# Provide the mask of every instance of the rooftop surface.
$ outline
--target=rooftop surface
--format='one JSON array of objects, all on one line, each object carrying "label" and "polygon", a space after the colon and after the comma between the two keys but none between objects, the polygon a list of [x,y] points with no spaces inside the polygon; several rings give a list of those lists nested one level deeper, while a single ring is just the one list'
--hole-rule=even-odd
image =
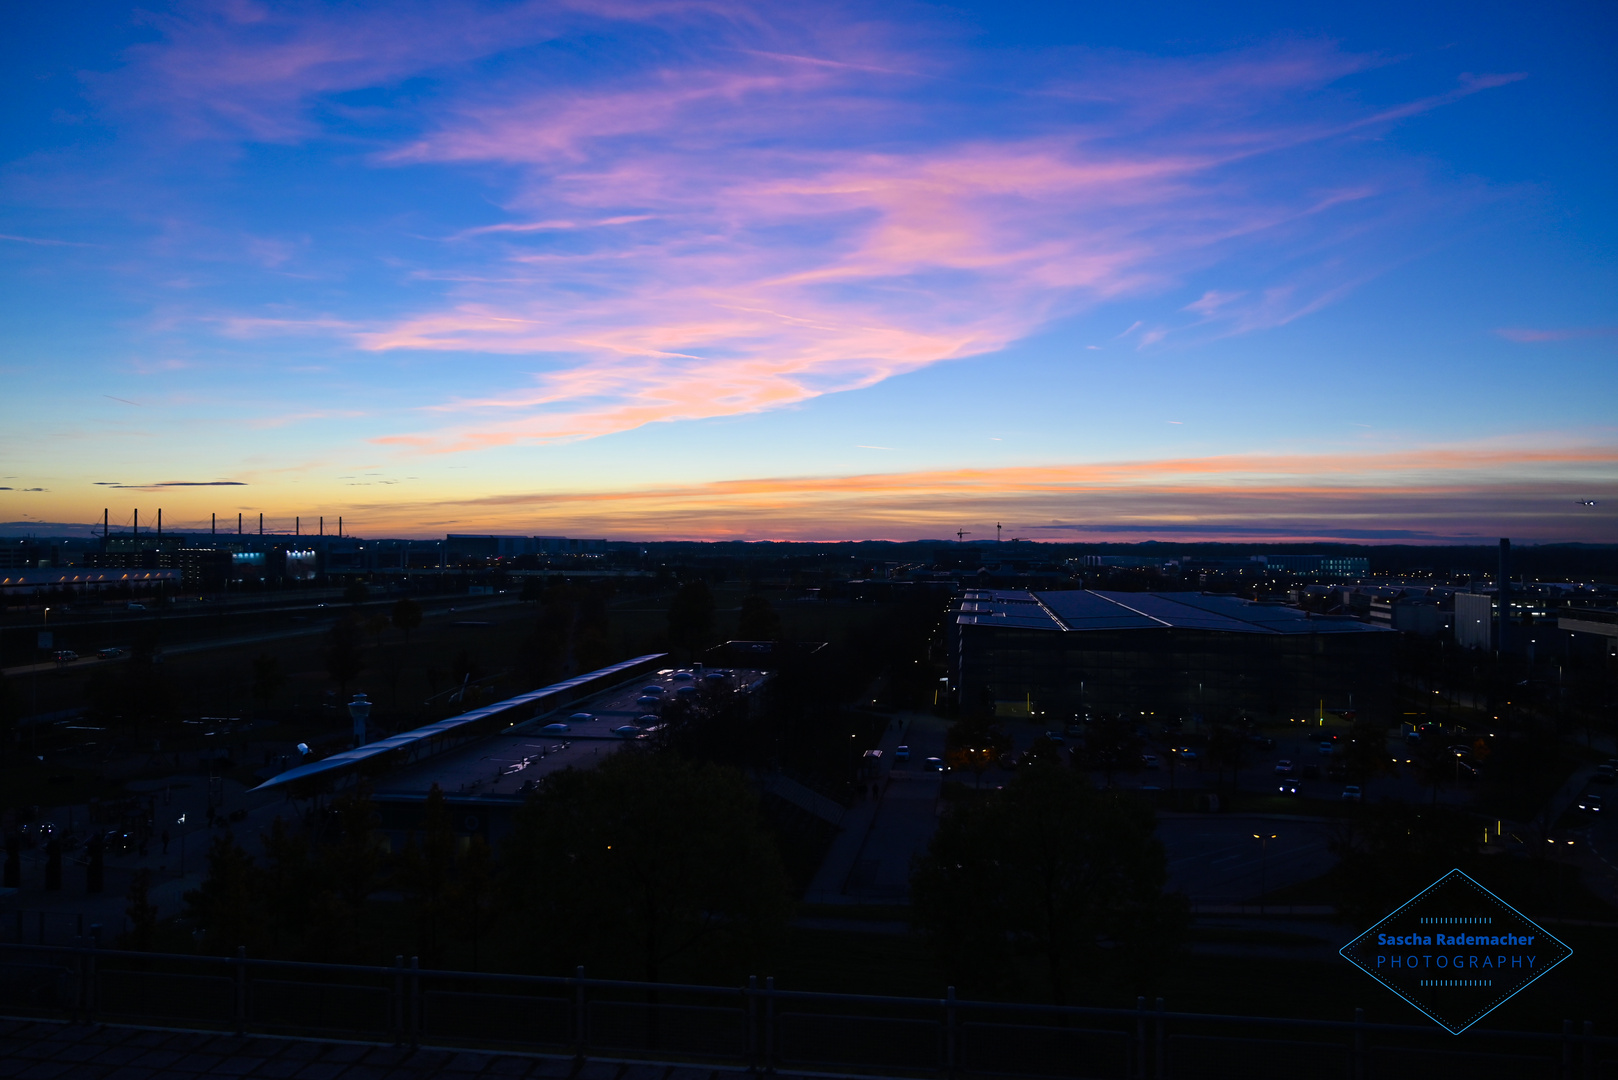
[{"label": "rooftop surface", "polygon": [[[614,729],[629,725],[648,727],[657,721],[642,719],[659,714],[662,706],[640,703],[644,696],[674,701],[682,687],[695,686],[707,672],[670,668],[650,673],[514,727],[508,731],[479,738],[439,754],[403,766],[375,782],[377,795],[423,795],[436,783],[445,794],[518,796],[526,783],[569,767],[590,768],[635,739],[614,734]],[[724,668],[724,686],[737,693],[749,692],[765,679],[763,672]],[[546,733],[543,728],[554,723],[566,724],[566,733]]]},{"label": "rooftop surface", "polygon": [[1069,632],[1090,630],[1183,629],[1255,634],[1377,633],[1392,631],[1346,618],[1314,616],[1299,609],[1230,596],[1188,592],[1114,592],[1079,590],[1043,592],[971,590],[964,593],[956,623],[961,624]]}]

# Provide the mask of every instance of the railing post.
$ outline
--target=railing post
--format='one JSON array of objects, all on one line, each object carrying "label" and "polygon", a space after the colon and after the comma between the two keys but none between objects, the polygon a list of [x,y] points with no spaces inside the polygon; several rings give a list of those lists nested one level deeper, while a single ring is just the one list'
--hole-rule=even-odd
[{"label": "railing post", "polygon": [[98,969],[94,947],[81,949],[80,999],[83,1021],[88,1024],[93,1023],[96,1010],[96,985],[98,978]]},{"label": "railing post", "polygon": [[419,956],[411,956],[409,963],[409,974],[406,1000],[408,1036],[411,1049],[415,1050],[419,1045],[419,1035],[421,1023],[420,1002]]},{"label": "railing post", "polygon": [[1167,1073],[1166,1050],[1166,1022],[1164,997],[1158,996],[1156,1002],[1154,1068],[1155,1080],[1165,1080]]},{"label": "railing post", "polygon": [[1351,1080],[1363,1080],[1365,1073],[1364,1052],[1364,1008],[1356,1008],[1354,1018],[1355,1028],[1354,1032],[1350,1073]]},{"label": "railing post", "polygon": [[951,984],[946,990],[944,1028],[945,1071],[949,1075],[954,1075],[958,1067],[956,988]]},{"label": "railing post", "polygon": [[1565,1018],[1562,1023],[1562,1040],[1561,1067],[1558,1075],[1563,1080],[1573,1080],[1571,1056],[1572,1022]]},{"label": "railing post", "polygon": [[395,974],[393,980],[390,1006],[391,1018],[394,1030],[394,1047],[403,1046],[405,1038],[404,957],[400,954],[395,955]]},{"label": "railing post", "polygon": [[1145,996],[1137,996],[1137,1002],[1135,1043],[1136,1047],[1135,1058],[1136,1062],[1135,1075],[1141,1080],[1146,1080],[1148,1073],[1146,1061],[1146,1042],[1145,1027],[1146,1021]]},{"label": "railing post", "polygon": [[749,975],[744,992],[744,998],[746,1037],[746,1058],[751,1068],[756,1070],[759,1066],[756,997],[758,976]]},{"label": "railing post", "polygon": [[776,1029],[775,990],[773,976],[767,976],[765,984],[765,1008],[764,1059],[766,1071],[774,1072],[776,1049]]},{"label": "railing post", "polygon": [[235,1033],[238,1037],[245,1035],[248,1008],[247,997],[248,991],[246,977],[246,953],[245,946],[238,945],[234,959],[235,967],[235,1007],[234,1011]]},{"label": "railing post", "polygon": [[1595,1066],[1593,1024],[1589,1019],[1583,1022],[1582,1034],[1583,1038],[1583,1075],[1586,1080],[1595,1080],[1596,1075]]},{"label": "railing post", "polygon": [[583,964],[576,967],[575,984],[575,1023],[576,1057],[581,1060],[585,1059],[588,1044],[586,987],[585,986],[585,970]]}]

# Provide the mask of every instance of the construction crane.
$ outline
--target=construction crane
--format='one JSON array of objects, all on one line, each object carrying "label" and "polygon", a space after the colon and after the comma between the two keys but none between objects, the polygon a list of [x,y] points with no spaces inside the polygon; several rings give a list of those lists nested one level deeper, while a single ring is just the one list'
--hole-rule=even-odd
[{"label": "construction crane", "polygon": [[962,530],[958,530],[956,535],[957,535],[958,542],[963,542],[964,535],[971,535],[971,531]]}]

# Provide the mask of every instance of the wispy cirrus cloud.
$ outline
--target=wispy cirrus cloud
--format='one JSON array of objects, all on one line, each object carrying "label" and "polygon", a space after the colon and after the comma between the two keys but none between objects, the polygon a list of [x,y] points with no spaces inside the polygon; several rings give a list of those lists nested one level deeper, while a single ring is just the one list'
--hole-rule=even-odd
[{"label": "wispy cirrus cloud", "polygon": [[[587,437],[658,421],[721,416],[793,404],[827,392],[855,389],[938,362],[1000,349],[1054,319],[1106,300],[1164,290],[1246,246],[1325,241],[1388,208],[1357,208],[1388,193],[1369,182],[1280,192],[1242,171],[1254,156],[1307,138],[1295,128],[1264,135],[1182,126],[1133,138],[1117,117],[1056,135],[950,140],[900,153],[762,145],[749,117],[771,117],[770,98],[806,91],[789,80],[717,80],[704,71],[695,89],[656,96],[616,91],[599,100],[474,110],[394,157],[416,161],[497,161],[530,169],[517,204],[598,212],[597,220],[636,223],[577,245],[507,247],[491,253],[517,281],[461,289],[461,302],[357,337],[368,350],[430,349],[540,356],[549,368],[529,388],[441,405],[440,411],[482,414],[476,425],[394,440],[444,449]],[[1282,324],[1323,307],[1356,283],[1338,270],[1243,294],[1210,292],[1191,309],[1237,333]],[[839,90],[818,70],[808,81],[835,101]],[[703,121],[681,116],[689,101],[703,102]],[[1163,340],[1168,328],[1145,329],[1142,344]],[[674,146],[682,137],[701,149],[693,155]],[[1324,79],[1321,67],[1294,70]]]},{"label": "wispy cirrus cloud", "polygon": [[[1306,41],[1208,55],[1154,58],[1078,50],[1010,62],[961,51],[942,35],[842,8],[801,12],[743,3],[491,4],[464,2],[374,8],[226,5],[152,17],[162,40],[137,48],[121,87],[191,138],[356,145],[367,169],[470,183],[502,213],[460,204],[437,244],[397,261],[409,280],[441,286],[388,308],[204,314],[227,337],[320,334],[373,353],[452,352],[477,358],[480,391],[435,404],[381,442],[436,451],[595,437],[653,422],[711,418],[788,406],[958,358],[994,352],[1071,314],[1123,299],[1166,296],[1207,274],[1229,280],[1169,306],[1184,317],[1147,324],[1132,344],[1148,349],[1180,335],[1255,332],[1319,311],[1375,271],[1360,248],[1434,204],[1414,163],[1355,155],[1349,141],[1520,76],[1475,77],[1393,105],[1363,106],[1333,85],[1385,61]],[[282,265],[293,247],[265,240],[256,258]]]}]

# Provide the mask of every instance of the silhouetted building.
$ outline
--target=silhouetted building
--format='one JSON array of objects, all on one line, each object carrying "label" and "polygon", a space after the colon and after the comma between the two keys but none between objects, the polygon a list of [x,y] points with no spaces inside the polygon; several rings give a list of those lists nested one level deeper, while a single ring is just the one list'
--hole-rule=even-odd
[{"label": "silhouetted building", "polygon": [[1454,635],[1456,643],[1463,648],[1487,650],[1493,647],[1494,637],[1494,598],[1488,595],[1468,593],[1457,593],[1454,599]]},{"label": "silhouetted building", "polygon": [[951,627],[951,675],[962,707],[994,704],[1000,713],[1028,711],[1058,719],[1089,713],[1152,714],[1174,717],[1281,719],[1314,716],[1318,709],[1349,710],[1385,720],[1391,713],[1393,632],[1348,618],[1319,616],[1281,605],[1199,593],[1127,593],[1080,590],[1039,593],[968,591],[959,603]]}]

